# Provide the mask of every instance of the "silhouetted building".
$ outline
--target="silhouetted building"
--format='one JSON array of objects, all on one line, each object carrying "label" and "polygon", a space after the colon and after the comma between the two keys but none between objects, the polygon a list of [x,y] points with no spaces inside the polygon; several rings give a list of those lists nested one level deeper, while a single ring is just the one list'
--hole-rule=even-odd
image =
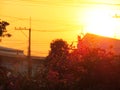
[{"label": "silhouetted building", "polygon": [[93,34],[89,33],[87,33],[80,41],[78,37],[78,45],[77,46],[78,50],[81,50],[81,52],[86,52],[87,49],[99,48],[105,50],[105,51],[114,53],[116,55],[120,55],[120,40],[118,39],[107,37]]},{"label": "silhouetted building", "polygon": [[[10,48],[2,47],[0,45],[0,66],[5,67],[8,69],[15,71],[13,72],[27,73],[28,71],[28,57],[25,55],[24,54],[23,50],[14,49]],[[32,69],[33,75],[35,71],[38,70],[38,67],[39,69],[42,65],[44,61],[45,57],[43,57],[31,56],[32,62]]]},{"label": "silhouetted building", "polygon": [[5,56],[18,57],[25,57],[23,50],[14,49],[0,46],[0,55]]}]

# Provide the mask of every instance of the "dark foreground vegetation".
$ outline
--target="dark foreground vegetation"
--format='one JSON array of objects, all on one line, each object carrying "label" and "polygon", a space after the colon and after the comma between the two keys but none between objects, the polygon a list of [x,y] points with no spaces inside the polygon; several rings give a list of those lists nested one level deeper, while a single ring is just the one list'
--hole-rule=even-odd
[{"label": "dark foreground vegetation", "polygon": [[30,77],[32,78],[27,77],[27,75],[25,72],[24,74],[16,73],[13,71],[9,70],[4,67],[0,67],[0,90],[120,90],[120,57],[119,55],[115,55],[110,51],[108,52],[99,48],[96,48],[92,49],[86,48],[86,52],[83,53],[81,50],[74,49],[76,50],[70,50],[70,48],[68,44],[64,41],[60,39],[57,40],[53,41],[50,46],[51,49],[48,56],[46,57],[45,64],[44,63],[45,68],[42,69],[37,71],[34,76]]}]

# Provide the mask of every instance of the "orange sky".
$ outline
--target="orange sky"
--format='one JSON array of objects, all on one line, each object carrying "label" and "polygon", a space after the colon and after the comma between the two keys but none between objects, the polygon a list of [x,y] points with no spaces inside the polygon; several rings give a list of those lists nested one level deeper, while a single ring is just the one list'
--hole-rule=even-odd
[{"label": "orange sky", "polygon": [[[48,51],[50,50],[49,45],[49,43],[53,40],[57,38],[61,38],[69,42],[70,43],[75,42],[77,39],[77,35],[80,34],[81,30],[85,32],[88,30],[90,32],[95,33],[99,33],[103,34],[103,32],[101,33],[102,32],[91,31],[92,29],[96,30],[99,26],[97,26],[93,28],[92,24],[94,25],[95,23],[100,24],[104,21],[102,21],[101,23],[97,23],[102,19],[104,20],[104,16],[109,17],[115,14],[116,13],[120,14],[119,9],[120,6],[116,6],[112,5],[120,2],[119,0],[82,0],[52,0],[48,1],[42,0],[3,0],[1,1],[0,2],[0,19],[8,21],[10,24],[7,29],[12,34],[12,38],[3,38],[2,41],[1,45],[13,48],[22,49],[23,49],[26,53],[28,44],[27,43],[28,38],[27,33],[29,31],[20,31],[14,30],[14,27],[20,27],[18,26],[24,27],[28,27],[29,29],[29,18],[31,15],[32,21],[31,19],[32,31],[32,54],[35,55],[43,56],[47,55]],[[112,28],[116,28],[117,32],[118,30],[118,25],[119,21],[115,21],[115,26],[113,27]],[[107,8],[105,8],[101,9],[102,5],[108,3]],[[101,13],[108,12],[99,16],[97,13],[99,12]],[[101,18],[101,19],[93,22],[93,18],[95,21],[97,18]],[[113,21],[114,20],[110,18],[107,22],[109,21]],[[111,25],[113,23],[109,23],[108,26]],[[111,28],[111,33],[113,34],[113,32]],[[99,28],[101,29],[105,29],[106,28]],[[110,29],[108,27],[106,29]]]}]

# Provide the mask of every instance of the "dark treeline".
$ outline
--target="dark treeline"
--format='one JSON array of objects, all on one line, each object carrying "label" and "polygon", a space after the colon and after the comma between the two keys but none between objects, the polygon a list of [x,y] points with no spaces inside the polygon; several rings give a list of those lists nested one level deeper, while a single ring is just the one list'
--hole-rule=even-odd
[{"label": "dark treeline", "polygon": [[96,48],[92,49],[86,48],[86,52],[84,54],[81,50],[73,49],[75,50],[71,50],[70,46],[67,43],[67,42],[61,39],[57,39],[53,41],[52,41],[50,45],[51,50],[50,51],[48,56],[46,57],[44,65],[44,68],[41,69],[36,72],[35,75],[30,78],[27,77],[27,74],[14,73],[14,71],[9,70],[3,67],[0,67],[0,90],[120,90],[120,56],[115,55],[111,52],[110,51],[108,52],[99,48]]}]

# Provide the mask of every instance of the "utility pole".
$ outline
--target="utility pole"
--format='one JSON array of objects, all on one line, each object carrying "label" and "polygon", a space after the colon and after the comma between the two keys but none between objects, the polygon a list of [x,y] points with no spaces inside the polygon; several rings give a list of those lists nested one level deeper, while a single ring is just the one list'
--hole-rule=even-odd
[{"label": "utility pole", "polygon": [[29,26],[30,24],[29,28],[23,27],[25,28],[21,27],[17,28],[15,26],[15,30],[28,30],[29,31],[28,42],[28,77],[30,78],[32,74],[32,67],[31,54],[31,16],[30,18],[29,22],[30,20]]}]

